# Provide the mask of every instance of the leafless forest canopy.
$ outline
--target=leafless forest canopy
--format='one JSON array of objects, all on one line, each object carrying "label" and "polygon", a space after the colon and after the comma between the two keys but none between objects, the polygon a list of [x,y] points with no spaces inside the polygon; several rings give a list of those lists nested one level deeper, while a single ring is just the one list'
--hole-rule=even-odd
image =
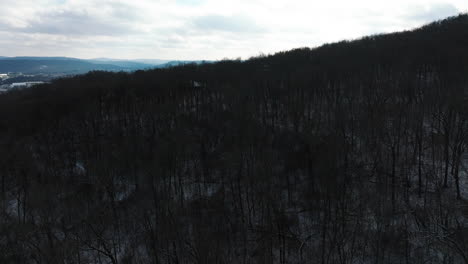
[{"label": "leafless forest canopy", "polygon": [[228,60],[206,64],[194,64],[130,73],[93,72],[18,91],[10,91],[0,96],[0,263],[100,263],[152,263],[156,264],[209,263],[341,263],[468,263],[468,141],[468,15],[460,15],[411,31],[365,37],[358,40],[328,44],[314,49],[302,48],[247,60]]}]

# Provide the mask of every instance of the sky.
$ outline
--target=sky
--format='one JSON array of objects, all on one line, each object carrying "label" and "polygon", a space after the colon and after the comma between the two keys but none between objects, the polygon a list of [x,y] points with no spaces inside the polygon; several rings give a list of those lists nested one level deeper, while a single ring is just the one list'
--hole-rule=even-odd
[{"label": "sky", "polygon": [[152,59],[185,60],[212,60],[240,58],[244,59],[262,54],[268,54],[300,47],[316,47],[323,44],[343,40],[352,40],[366,35],[413,29],[429,22],[462,13],[468,12],[468,0],[462,0],[310,0],[98,0],[0,0],[0,56],[61,56],[81,58]]}]

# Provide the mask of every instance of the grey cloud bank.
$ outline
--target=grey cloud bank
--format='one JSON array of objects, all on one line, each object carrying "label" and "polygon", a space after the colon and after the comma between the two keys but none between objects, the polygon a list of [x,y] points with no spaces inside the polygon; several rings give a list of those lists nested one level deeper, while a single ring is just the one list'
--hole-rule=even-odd
[{"label": "grey cloud bank", "polygon": [[69,35],[90,35],[111,36],[115,36],[138,33],[138,30],[135,29],[130,25],[116,21],[109,22],[99,17],[95,17],[84,11],[62,11],[40,14],[38,18],[30,23],[27,27],[18,30],[27,33],[36,33],[60,35],[68,36]]},{"label": "grey cloud bank", "polygon": [[451,4],[445,3],[438,3],[440,4],[435,4],[426,8],[416,8],[414,13],[406,17],[406,19],[411,20],[423,22],[428,22],[441,19],[459,14],[461,11],[457,9],[457,7]]},{"label": "grey cloud bank", "polygon": [[368,0],[360,0],[349,2],[334,0],[323,2],[313,2],[305,0],[278,1],[254,0],[247,1],[209,0],[141,0],[137,1],[125,0],[106,0],[102,1],[84,0],[0,0],[4,7],[0,11],[0,56],[63,56],[87,58],[98,57],[134,58],[189,59],[220,59],[226,57],[245,57],[303,46],[316,46],[326,42],[358,37],[367,34],[414,28],[430,21],[468,11],[468,0],[453,0],[442,2],[435,0],[396,0],[386,3]]},{"label": "grey cloud bank", "polygon": [[240,33],[259,32],[259,33],[265,31],[265,30],[258,26],[254,20],[248,17],[242,15],[236,16],[207,15],[193,19],[193,26],[197,29],[204,31],[220,31]]}]

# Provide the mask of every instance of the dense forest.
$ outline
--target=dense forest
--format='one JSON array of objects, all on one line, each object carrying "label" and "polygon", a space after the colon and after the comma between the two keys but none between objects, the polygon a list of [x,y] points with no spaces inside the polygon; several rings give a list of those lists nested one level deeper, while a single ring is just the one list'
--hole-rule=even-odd
[{"label": "dense forest", "polygon": [[155,264],[210,263],[340,263],[468,263],[468,123],[468,15],[459,15],[413,30],[324,45],[315,49],[302,48],[247,60],[228,60],[207,64],[193,64],[129,73],[94,72],[0,95],[0,263],[97,263],[151,263]]}]

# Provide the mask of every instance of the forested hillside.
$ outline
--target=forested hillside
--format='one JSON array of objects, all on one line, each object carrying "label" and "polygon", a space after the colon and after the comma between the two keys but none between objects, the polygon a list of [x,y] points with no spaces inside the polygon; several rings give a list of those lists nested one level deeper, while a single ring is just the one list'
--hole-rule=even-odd
[{"label": "forested hillside", "polygon": [[195,64],[130,73],[94,72],[0,95],[0,263],[152,263],[156,264],[209,263],[468,263],[468,158],[465,154],[468,146],[468,15],[459,15],[412,31],[365,37],[358,40],[328,44],[315,49],[303,48],[242,61],[229,60],[208,64]]}]

